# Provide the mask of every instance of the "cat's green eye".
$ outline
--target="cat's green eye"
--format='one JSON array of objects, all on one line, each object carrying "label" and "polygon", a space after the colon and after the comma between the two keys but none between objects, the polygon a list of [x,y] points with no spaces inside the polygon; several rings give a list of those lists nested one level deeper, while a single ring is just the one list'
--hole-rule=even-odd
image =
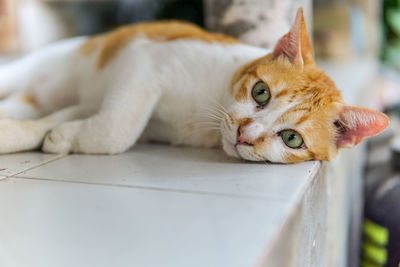
[{"label": "cat's green eye", "polygon": [[293,148],[300,148],[303,144],[304,143],[302,138],[300,134],[293,130],[283,130],[280,134],[283,141],[288,147]]},{"label": "cat's green eye", "polygon": [[263,105],[265,105],[269,100],[271,96],[269,88],[264,82],[257,82],[254,86],[252,90],[252,96],[257,103],[262,106]]}]

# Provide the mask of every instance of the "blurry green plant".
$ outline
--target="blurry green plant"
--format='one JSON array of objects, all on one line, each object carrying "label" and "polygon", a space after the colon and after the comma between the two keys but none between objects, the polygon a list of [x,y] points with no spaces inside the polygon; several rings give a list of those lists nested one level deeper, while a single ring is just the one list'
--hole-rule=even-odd
[{"label": "blurry green plant", "polygon": [[383,0],[383,39],[382,60],[387,63],[395,67],[400,70],[400,0]]}]

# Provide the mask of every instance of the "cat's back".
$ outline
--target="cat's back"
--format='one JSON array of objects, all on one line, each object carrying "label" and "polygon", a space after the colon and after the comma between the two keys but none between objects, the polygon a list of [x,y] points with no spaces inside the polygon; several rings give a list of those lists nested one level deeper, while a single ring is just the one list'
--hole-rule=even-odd
[{"label": "cat's back", "polygon": [[81,52],[87,55],[96,54],[97,59],[96,64],[98,69],[103,69],[113,62],[121,53],[127,47],[138,38],[142,38],[143,37],[153,42],[158,43],[172,42],[178,40],[193,40],[205,43],[215,43],[224,45],[233,44],[240,44],[240,41],[232,37],[218,33],[214,33],[206,31],[195,25],[190,23],[171,20],[172,21],[161,21],[144,23],[140,23],[124,26],[108,33],[95,36],[88,39],[81,47]]}]

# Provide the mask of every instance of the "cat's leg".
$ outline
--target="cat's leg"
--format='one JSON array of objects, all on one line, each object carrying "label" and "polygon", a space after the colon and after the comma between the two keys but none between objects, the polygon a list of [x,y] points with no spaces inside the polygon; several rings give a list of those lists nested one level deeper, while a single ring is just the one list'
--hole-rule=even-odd
[{"label": "cat's leg", "polygon": [[0,101],[0,119],[8,119],[23,120],[36,119],[42,116],[40,109],[34,98],[31,94],[27,93],[15,93],[10,96]]},{"label": "cat's leg", "polygon": [[18,120],[6,119],[0,120],[0,154],[32,150],[40,147],[46,134],[54,127],[64,122],[84,118],[93,114],[93,109],[85,106],[78,105],[76,106],[72,106],[56,112],[44,118],[36,120]]},{"label": "cat's leg", "polygon": [[148,82],[141,84],[137,83],[132,87],[130,83],[128,88],[121,88],[112,91],[106,95],[103,105],[99,112],[93,116],[87,119],[74,121],[65,123],[53,129],[46,137],[42,148],[45,152],[56,153],[65,153],[69,152],[93,154],[111,154],[122,153],[131,147],[141,135],[162,92],[155,85],[152,89]]},{"label": "cat's leg", "polygon": [[89,57],[83,57],[79,52],[80,47],[86,39],[84,38],[75,38],[73,39],[57,42],[44,47],[30,54],[14,60],[5,64],[0,64],[0,119],[6,119],[29,120],[36,119],[60,109],[78,103],[79,99],[78,89],[81,85],[82,78],[91,71],[91,62]]}]

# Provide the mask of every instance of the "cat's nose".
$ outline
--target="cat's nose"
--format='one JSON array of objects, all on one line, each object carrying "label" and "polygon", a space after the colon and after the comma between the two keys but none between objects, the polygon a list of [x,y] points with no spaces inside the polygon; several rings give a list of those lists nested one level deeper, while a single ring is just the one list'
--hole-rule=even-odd
[{"label": "cat's nose", "polygon": [[236,146],[241,144],[242,145],[250,145],[250,146],[254,145],[252,140],[245,135],[243,131],[243,127],[239,125],[237,133],[237,137]]}]

